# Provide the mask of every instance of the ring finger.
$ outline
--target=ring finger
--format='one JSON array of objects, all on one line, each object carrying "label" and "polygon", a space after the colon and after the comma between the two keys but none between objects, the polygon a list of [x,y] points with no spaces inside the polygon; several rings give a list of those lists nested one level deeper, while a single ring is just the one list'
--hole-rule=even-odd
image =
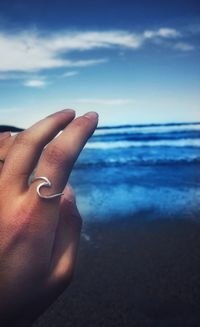
[{"label": "ring finger", "polygon": [[[63,131],[57,138],[50,142],[42,154],[35,172],[35,177],[39,177],[44,176],[49,179],[52,183],[51,190],[45,188],[40,191],[45,195],[53,194],[62,192],[67,183],[68,178],[71,172],[71,170],[78,156],[88,139],[94,131],[97,125],[98,117],[96,113],[90,112],[72,121]],[[34,190],[35,196],[39,199],[35,191],[36,183],[39,185],[42,181],[36,181],[30,185],[30,191],[32,195]]]}]

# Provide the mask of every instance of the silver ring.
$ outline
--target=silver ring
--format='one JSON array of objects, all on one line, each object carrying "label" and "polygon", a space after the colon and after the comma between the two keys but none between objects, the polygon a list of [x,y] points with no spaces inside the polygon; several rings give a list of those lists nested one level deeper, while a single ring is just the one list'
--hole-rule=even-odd
[{"label": "silver ring", "polygon": [[31,182],[32,183],[37,180],[41,180],[45,181],[41,183],[37,186],[37,193],[40,198],[46,199],[50,199],[58,197],[63,195],[65,193],[58,193],[50,195],[42,195],[40,191],[41,187],[45,186],[46,187],[51,187],[52,185],[52,184],[48,178],[44,176],[40,176],[38,177],[34,177]]}]

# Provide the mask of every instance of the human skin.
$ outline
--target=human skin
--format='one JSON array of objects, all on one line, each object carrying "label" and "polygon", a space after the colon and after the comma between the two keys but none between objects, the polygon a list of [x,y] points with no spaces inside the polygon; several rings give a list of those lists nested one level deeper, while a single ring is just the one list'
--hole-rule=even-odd
[{"label": "human skin", "polygon": [[[0,133],[0,159],[6,160],[4,163],[0,162],[0,326],[29,326],[58,296],[69,284],[73,275],[80,235],[81,225],[81,218],[76,205],[75,196],[72,188],[66,185],[74,164],[83,147],[96,128],[98,119],[97,113],[89,113],[75,119],[75,112],[71,110],[64,110],[47,117],[26,130],[13,137],[8,133]],[[29,178],[34,169],[34,176],[45,176],[53,183],[51,188],[41,187],[41,193],[46,195],[64,192],[64,196],[51,199],[43,199],[38,196],[36,189],[41,180],[29,183]],[[62,130],[59,136],[54,138]]]}]

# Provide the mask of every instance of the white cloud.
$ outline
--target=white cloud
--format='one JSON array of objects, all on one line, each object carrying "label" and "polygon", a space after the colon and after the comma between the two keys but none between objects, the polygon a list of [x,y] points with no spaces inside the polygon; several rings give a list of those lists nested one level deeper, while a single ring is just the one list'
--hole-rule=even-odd
[{"label": "white cloud", "polygon": [[25,83],[30,80],[35,80],[44,81],[46,77],[40,74],[33,74],[29,72],[25,73],[17,72],[0,72],[0,80],[17,80],[21,82],[22,80]]},{"label": "white cloud", "polygon": [[63,77],[72,77],[77,75],[80,73],[77,71],[67,71],[69,72],[65,72],[62,76]]},{"label": "white cloud", "polygon": [[19,81],[23,85],[29,87],[41,88],[46,86],[48,84],[46,80],[45,81],[45,76],[39,75],[35,75],[28,73],[23,73],[19,72],[15,73],[9,72],[2,72],[4,73],[0,73],[0,80],[15,80]]},{"label": "white cloud", "polygon": [[37,79],[31,79],[33,80],[28,80],[23,83],[24,86],[36,88],[42,88],[46,86],[47,84],[47,82],[43,80]]},{"label": "white cloud", "polygon": [[75,102],[85,104],[98,105],[115,106],[120,106],[135,103],[135,101],[134,99],[118,98],[81,98],[83,99],[79,99],[75,100]]},{"label": "white cloud", "polygon": [[108,62],[108,59],[107,58],[104,58],[100,59],[94,59],[82,60],[72,61],[68,61],[68,64],[64,66],[66,67],[68,66],[71,67],[85,67],[99,64]]},{"label": "white cloud", "polygon": [[180,36],[180,32],[175,29],[169,28],[161,28],[157,30],[148,30],[144,32],[144,36],[146,39],[150,39],[158,37],[165,38],[175,38]]},{"label": "white cloud", "polygon": [[0,80],[14,80],[23,79],[27,78],[27,74],[21,73],[20,73],[4,72],[2,73],[0,73]]},{"label": "white cloud", "polygon": [[186,51],[192,51],[196,48],[192,45],[184,42],[179,42],[175,44],[174,47],[174,48],[178,50],[184,51],[188,52]]},{"label": "white cloud", "polygon": [[13,71],[28,72],[61,67],[82,67],[104,63],[108,60],[104,58],[94,59],[93,58],[86,60],[81,59],[76,61],[68,59],[64,59],[62,55],[71,51],[77,51],[90,50],[98,48],[122,47],[137,48],[142,44],[140,38],[133,34],[126,32],[71,32],[50,35],[48,36],[43,36],[33,32],[25,32],[12,35],[8,33],[2,32],[0,35],[0,71],[4,72]]},{"label": "white cloud", "polygon": [[46,46],[49,50],[58,51],[66,51],[77,50],[81,51],[86,50],[91,50],[97,48],[109,48],[115,46],[121,47],[136,48],[140,47],[142,41],[140,36],[126,31],[106,31],[102,32],[94,31],[89,32],[69,32],[61,36],[59,34],[54,36],[48,41],[46,42]]},{"label": "white cloud", "polygon": [[[157,39],[175,39],[182,36],[176,29],[166,27],[155,30],[147,30],[139,34],[127,31],[94,31],[86,32],[76,31],[78,32],[69,31],[57,33],[45,34],[39,34],[39,32],[30,31],[18,32],[14,34],[7,32],[0,32],[0,70],[1,74],[0,79],[5,79],[3,73],[10,73],[11,80],[16,78],[11,74],[21,73],[29,73],[38,72],[46,69],[61,68],[85,67],[105,63],[109,60],[106,58],[95,58],[83,59],[82,55],[83,51],[89,51],[97,49],[107,49],[116,48],[122,52],[125,48],[135,50],[141,48],[142,46],[147,40],[152,42]],[[73,60],[69,58],[69,54],[73,51],[79,52],[79,56],[77,60]],[[162,47],[162,41],[157,45]]]}]

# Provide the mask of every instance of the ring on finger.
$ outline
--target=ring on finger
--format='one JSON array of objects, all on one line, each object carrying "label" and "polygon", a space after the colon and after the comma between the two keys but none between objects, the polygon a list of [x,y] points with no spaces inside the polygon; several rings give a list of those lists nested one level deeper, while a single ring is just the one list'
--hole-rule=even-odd
[{"label": "ring on finger", "polygon": [[36,190],[39,197],[45,199],[50,199],[62,196],[65,193],[59,193],[48,195],[42,195],[40,191],[40,190],[43,186],[47,187],[51,187],[52,185],[51,181],[46,177],[44,176],[37,176],[39,177],[34,177],[31,182],[32,183],[37,180],[41,180],[45,181],[43,182],[38,185]]}]

